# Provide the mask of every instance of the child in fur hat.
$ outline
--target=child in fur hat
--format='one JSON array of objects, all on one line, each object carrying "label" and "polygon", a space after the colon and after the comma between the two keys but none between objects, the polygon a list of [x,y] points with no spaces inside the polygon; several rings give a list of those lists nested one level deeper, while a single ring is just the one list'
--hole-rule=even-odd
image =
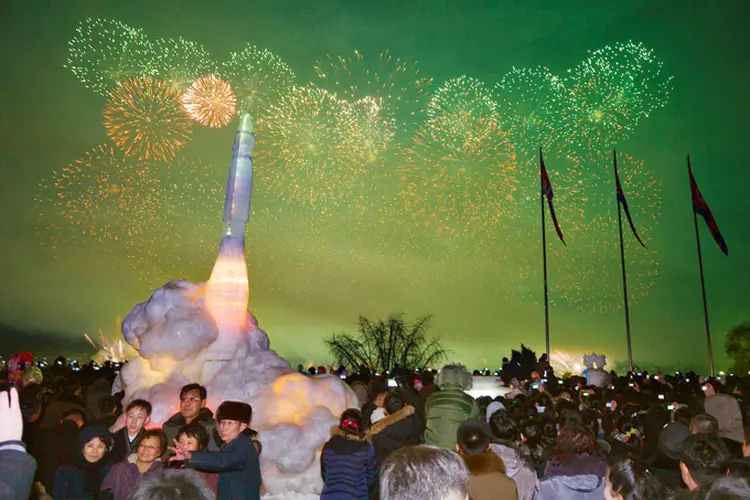
[{"label": "child in fur hat", "polygon": [[189,451],[177,441],[172,449],[175,455],[170,460],[174,461],[183,460],[185,467],[207,472],[219,472],[217,498],[236,500],[259,500],[261,491],[261,478],[259,462],[259,452],[252,438],[254,431],[249,427],[252,415],[252,407],[245,403],[225,400],[217,409],[216,416],[218,433],[224,443],[219,451]]}]

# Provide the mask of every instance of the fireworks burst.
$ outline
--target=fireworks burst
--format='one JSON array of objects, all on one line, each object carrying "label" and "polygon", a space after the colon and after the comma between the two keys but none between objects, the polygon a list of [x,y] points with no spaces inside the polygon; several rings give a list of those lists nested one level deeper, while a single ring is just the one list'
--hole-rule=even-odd
[{"label": "fireworks burst", "polygon": [[505,132],[501,128],[489,93],[480,81],[464,77],[450,81],[435,93],[435,97],[428,107],[430,117],[416,135],[414,145],[406,153],[400,174],[404,186],[403,195],[409,212],[417,214],[429,227],[437,232],[439,239],[449,242],[462,238],[478,244],[489,243],[499,227],[504,226],[513,210],[513,192],[515,188],[515,158]]},{"label": "fireworks burst", "polygon": [[560,131],[560,104],[564,88],[559,78],[543,67],[529,69],[520,69],[514,68],[502,78],[495,88],[501,121],[505,125],[514,144],[519,161],[525,163],[536,156],[540,145],[545,150],[551,149]]},{"label": "fireworks burst", "polygon": [[[99,345],[92,339],[87,332],[83,334],[86,339],[97,351],[90,359],[98,364],[102,364],[107,361],[115,363],[122,363],[130,360],[136,357],[138,353],[122,338],[111,338],[106,336],[101,328],[99,330]],[[121,316],[116,317],[116,330],[115,337],[122,337],[121,333]]]},{"label": "fireworks burst", "polygon": [[354,162],[370,165],[383,162],[385,153],[393,143],[395,133],[393,123],[385,119],[382,112],[382,107],[377,99],[371,97],[366,97],[344,107],[345,120],[345,128],[342,140],[342,149]]},{"label": "fireworks burst", "polygon": [[128,26],[118,21],[106,19],[95,19],[89,18],[80,23],[76,30],[76,34],[68,44],[68,56],[66,66],[87,87],[104,96],[115,84],[133,77],[154,74],[156,70],[153,46],[142,31]]},{"label": "fireworks burst", "polygon": [[569,141],[583,149],[605,150],[617,142],[626,139],[642,119],[648,117],[653,110],[664,106],[668,100],[672,79],[662,74],[662,62],[654,57],[652,51],[639,44],[628,43],[599,48],[577,67],[570,71],[565,83],[567,90],[567,102],[562,111],[563,129],[569,136]]},{"label": "fireworks burst", "polygon": [[267,50],[249,44],[242,52],[230,54],[229,60],[222,63],[217,71],[218,75],[230,83],[238,98],[240,115],[246,112],[257,118],[281,97],[287,94],[293,86],[295,76],[291,68],[276,55]]},{"label": "fireworks burst", "polygon": [[416,63],[410,64],[398,58],[394,59],[387,50],[380,54],[377,60],[366,60],[359,51],[355,51],[354,58],[338,56],[334,58],[328,55],[325,61],[316,61],[315,70],[322,86],[333,92],[340,98],[350,102],[354,102],[366,97],[378,98],[385,119],[397,123],[400,130],[409,134],[416,129],[416,124],[422,120],[424,108],[430,98],[430,88],[432,80],[421,76]]},{"label": "fireworks burst", "polygon": [[186,91],[182,98],[182,102],[186,111],[191,118],[206,126],[213,127],[221,127],[227,125],[234,115],[236,107],[236,98],[229,83],[212,74],[208,74],[195,80]]},{"label": "fireworks burst", "polygon": [[255,155],[258,173],[269,191],[291,202],[319,206],[335,203],[350,194],[358,175],[364,172],[364,165],[358,165],[345,155],[341,147],[345,105],[323,89],[304,87],[296,87],[270,109],[259,125],[258,147]]},{"label": "fireworks burst", "polygon": [[83,158],[54,173],[51,184],[42,183],[37,202],[41,220],[47,220],[50,213],[54,214],[53,221],[45,227],[52,240],[51,248],[56,249],[70,239],[75,240],[83,236],[88,241],[122,241],[126,244],[143,234],[144,230],[152,225],[157,212],[159,185],[159,180],[153,175],[149,165],[133,159],[127,159],[119,152],[108,146],[103,145],[87,152]]},{"label": "fireworks burst", "polygon": [[180,95],[165,83],[148,76],[128,80],[111,91],[103,110],[104,124],[108,135],[127,156],[133,156],[139,159],[153,159],[169,161],[175,157],[176,151],[182,148],[188,140],[192,131],[190,120],[183,108]]},{"label": "fireworks burst", "polygon": [[209,54],[200,44],[180,38],[174,39],[159,39],[154,42],[154,52],[156,56],[156,63],[157,69],[155,76],[159,79],[169,84],[174,90],[180,94],[184,93],[191,84],[199,77],[212,72],[214,66]]}]

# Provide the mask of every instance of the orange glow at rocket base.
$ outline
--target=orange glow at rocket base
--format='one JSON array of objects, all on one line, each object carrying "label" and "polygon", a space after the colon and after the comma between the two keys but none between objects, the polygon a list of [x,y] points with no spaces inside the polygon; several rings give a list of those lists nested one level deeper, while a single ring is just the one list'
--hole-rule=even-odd
[{"label": "orange glow at rocket base", "polygon": [[221,252],[215,263],[209,280],[206,287],[206,304],[209,311],[216,322],[219,333],[240,332],[247,326],[248,316],[249,284],[244,248],[241,252]]}]

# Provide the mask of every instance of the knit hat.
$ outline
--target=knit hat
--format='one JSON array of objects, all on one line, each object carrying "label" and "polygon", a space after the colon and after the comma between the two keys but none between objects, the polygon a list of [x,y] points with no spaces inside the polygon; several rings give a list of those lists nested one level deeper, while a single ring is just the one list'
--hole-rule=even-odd
[{"label": "knit hat", "polygon": [[249,426],[252,415],[252,407],[246,403],[234,401],[225,401],[217,408],[216,417],[217,422],[224,420],[233,420],[248,424]]},{"label": "knit hat", "polygon": [[496,401],[492,401],[488,406],[486,412],[486,421],[489,423],[491,416],[496,412],[500,410],[505,410],[505,406],[501,403]]},{"label": "knit hat", "polygon": [[681,446],[685,439],[691,435],[689,428],[683,424],[674,422],[676,423],[668,423],[660,432],[658,438],[658,449],[666,456],[674,460],[680,460],[681,456]]}]

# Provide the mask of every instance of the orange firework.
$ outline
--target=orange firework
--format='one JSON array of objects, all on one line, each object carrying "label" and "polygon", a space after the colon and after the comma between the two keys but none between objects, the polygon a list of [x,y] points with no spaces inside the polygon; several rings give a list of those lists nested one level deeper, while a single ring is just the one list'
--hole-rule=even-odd
[{"label": "orange firework", "polygon": [[222,127],[230,122],[235,112],[236,106],[236,97],[229,83],[212,74],[208,74],[195,80],[182,97],[183,106],[191,118],[206,126],[213,127]]},{"label": "orange firework", "polygon": [[148,76],[128,80],[110,91],[103,113],[105,127],[109,136],[127,156],[134,156],[140,159],[154,159],[168,161],[173,160],[177,151],[183,147],[189,138],[192,131],[190,119],[182,108],[179,95],[170,85]]}]

